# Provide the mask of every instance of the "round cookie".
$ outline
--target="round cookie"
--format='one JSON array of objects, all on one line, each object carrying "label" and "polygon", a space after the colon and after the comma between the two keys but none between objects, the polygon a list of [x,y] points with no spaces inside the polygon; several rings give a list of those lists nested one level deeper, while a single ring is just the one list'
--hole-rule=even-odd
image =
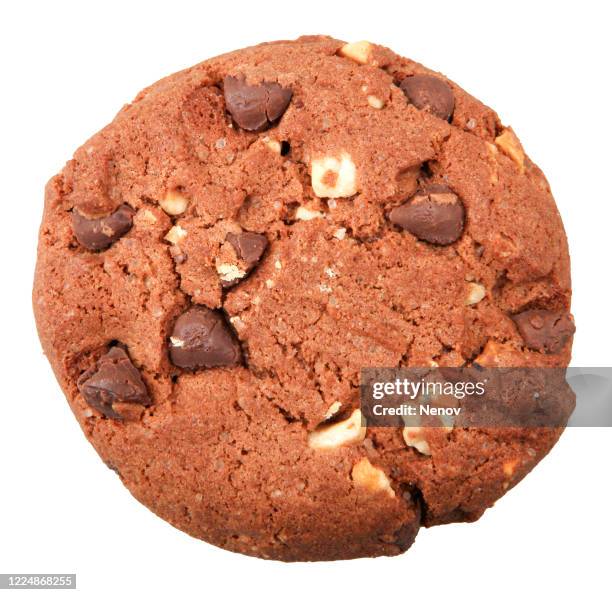
[{"label": "round cookie", "polygon": [[367,41],[348,44],[321,36],[295,40],[264,44],[217,57],[165,78],[140,93],[108,126],[91,138],[47,185],[33,300],[39,333],[50,363],[87,438],[136,498],[174,526],[218,546],[251,555],[282,560],[324,560],[398,554],[410,547],[420,526],[474,520],[531,470],[555,443],[560,428],[426,428],[410,433],[394,428],[363,428],[359,411],[359,381],[361,368],[415,366],[567,366],[571,351],[570,278],[566,238],[549,186],[510,128],[503,127],[495,113],[446,78]]}]

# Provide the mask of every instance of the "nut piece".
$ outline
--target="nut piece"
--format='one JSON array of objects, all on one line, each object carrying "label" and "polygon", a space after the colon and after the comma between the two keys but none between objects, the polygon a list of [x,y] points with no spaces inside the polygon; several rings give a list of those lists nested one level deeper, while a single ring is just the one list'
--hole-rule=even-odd
[{"label": "nut piece", "polygon": [[187,236],[187,231],[179,225],[174,225],[168,232],[165,236],[164,239],[174,245],[176,245]]},{"label": "nut piece", "polygon": [[511,128],[506,128],[503,133],[498,136],[495,140],[496,145],[518,165],[520,173],[525,172],[525,155],[519,140]]},{"label": "nut piece", "polygon": [[368,459],[364,457],[357,462],[353,467],[351,472],[351,476],[354,483],[372,492],[386,492],[390,497],[395,497],[395,493],[391,486],[389,479],[382,470],[372,465]]},{"label": "nut piece", "polygon": [[339,54],[344,57],[351,59],[360,64],[366,64],[370,62],[372,57],[372,44],[367,41],[359,41],[346,44],[339,50]]},{"label": "nut piece", "polygon": [[356,183],[356,167],[350,155],[343,150],[339,158],[331,156],[326,156],[313,160],[311,164],[311,175],[312,187],[316,196],[322,198],[334,198],[349,197],[353,195],[357,192]]},{"label": "nut piece", "polygon": [[299,206],[295,213],[295,218],[298,220],[302,220],[307,221],[319,218],[324,218],[324,214],[319,211],[312,210],[304,206]]},{"label": "nut piece", "polygon": [[220,263],[216,263],[216,269],[218,273],[221,280],[227,283],[231,283],[235,281],[243,278],[247,273],[247,271],[241,269],[236,265],[232,264]]},{"label": "nut piece", "polygon": [[497,160],[498,150],[496,145],[489,142],[485,142],[488,152],[488,159],[491,164],[491,169],[490,180],[493,185],[497,185],[499,181],[498,172],[498,165]]},{"label": "nut piece", "polygon": [[385,104],[383,100],[376,96],[372,95],[368,95],[367,97],[367,101],[370,106],[376,109],[381,109],[383,108]]},{"label": "nut piece", "polygon": [[175,189],[167,192],[164,198],[159,201],[161,208],[168,214],[173,216],[183,214],[189,205],[189,198],[181,192]]},{"label": "nut piece", "polygon": [[413,447],[421,453],[427,456],[431,455],[430,447],[423,435],[423,429],[420,427],[404,427],[402,431],[402,436],[405,442],[409,447]]},{"label": "nut piece", "polygon": [[468,288],[467,295],[463,303],[468,306],[478,304],[486,295],[486,291],[484,286],[480,283],[470,282],[468,284]]},{"label": "nut piece", "polygon": [[482,352],[474,361],[477,364],[484,367],[497,367],[505,365],[509,366],[519,353],[515,348],[508,344],[500,343],[489,339]]},{"label": "nut piece", "polygon": [[336,401],[332,403],[332,404],[328,409],[324,417],[325,417],[326,420],[331,418],[338,413],[338,412],[341,408],[342,404],[340,401]]},{"label": "nut piece", "polygon": [[331,449],[360,442],[364,440],[366,434],[365,419],[363,419],[363,426],[361,412],[357,408],[348,419],[333,424],[327,425],[310,433],[308,440],[309,447],[317,450],[324,449]]},{"label": "nut piece", "polygon": [[262,137],[262,141],[267,147],[268,148],[274,152],[280,155],[281,151],[281,144],[278,140],[271,139],[267,136]]},{"label": "nut piece", "polygon": [[514,473],[520,461],[517,459],[512,459],[514,460],[509,460],[504,462],[503,467],[503,472],[506,477],[511,477]]}]

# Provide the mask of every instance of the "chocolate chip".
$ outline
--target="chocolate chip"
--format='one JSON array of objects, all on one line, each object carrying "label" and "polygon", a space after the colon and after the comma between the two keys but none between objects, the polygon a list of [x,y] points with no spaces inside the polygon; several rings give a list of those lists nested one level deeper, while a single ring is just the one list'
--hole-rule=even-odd
[{"label": "chocolate chip", "polygon": [[176,366],[189,369],[206,368],[225,366],[233,366],[240,363],[242,358],[240,345],[229,328],[222,315],[218,312],[202,306],[193,306],[177,318],[170,339],[170,359]]},{"label": "chocolate chip", "polygon": [[276,83],[264,82],[258,85],[248,85],[243,78],[228,76],[224,78],[224,92],[226,107],[240,128],[250,131],[260,131],[267,128],[281,118],[292,98],[292,90],[284,88]]},{"label": "chocolate chip", "polygon": [[453,92],[449,85],[444,81],[439,78],[428,75],[416,75],[407,77],[401,82],[400,87],[409,101],[417,108],[421,110],[425,110],[442,119],[448,121],[453,114],[455,102]]},{"label": "chocolate chip", "polygon": [[391,222],[408,231],[420,239],[438,245],[447,245],[452,243],[460,237],[463,230],[465,214],[463,205],[458,196],[445,185],[434,184],[421,189],[407,202],[395,208],[390,212],[389,217]]},{"label": "chocolate chip", "polygon": [[80,376],[77,382],[77,387],[88,404],[109,418],[120,420],[124,419],[123,415],[112,407],[116,404],[125,404],[145,406],[151,405],[152,401],[142,380],[140,372],[132,363],[125,349],[119,346],[114,346],[104,355],[100,357],[94,365]]},{"label": "chocolate chip", "polygon": [[228,233],[226,239],[232,246],[236,252],[237,256],[243,260],[251,267],[255,265],[261,258],[267,246],[268,242],[265,235],[251,232],[243,232],[238,234]]},{"label": "chocolate chip", "polygon": [[107,248],[124,235],[131,229],[134,212],[129,206],[124,204],[117,208],[114,212],[107,216],[98,218],[88,218],[83,216],[74,208],[71,213],[73,231],[79,243],[87,249],[92,251],[103,250]]},{"label": "chocolate chip", "polygon": [[570,315],[564,312],[555,312],[543,309],[531,309],[512,316],[520,334],[528,348],[550,354],[554,354],[560,352],[575,331],[575,326]]}]

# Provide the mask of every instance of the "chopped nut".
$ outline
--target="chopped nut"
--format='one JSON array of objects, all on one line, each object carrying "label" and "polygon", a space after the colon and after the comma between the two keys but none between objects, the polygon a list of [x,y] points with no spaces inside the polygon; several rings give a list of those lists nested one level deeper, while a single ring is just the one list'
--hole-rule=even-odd
[{"label": "chopped nut", "polygon": [[372,95],[368,95],[367,98],[368,104],[372,107],[376,109],[382,109],[385,105],[384,101],[376,96]]},{"label": "chopped nut", "polygon": [[175,225],[169,230],[164,239],[174,245],[176,245],[187,236],[187,231],[183,229],[180,225]]},{"label": "chopped nut", "polygon": [[237,265],[231,264],[221,263],[216,264],[216,269],[222,281],[230,283],[239,279],[241,279],[248,273],[244,270],[240,269]]},{"label": "chopped nut", "polygon": [[332,418],[341,409],[342,403],[339,401],[335,401],[328,409],[325,415],[325,420]]},{"label": "chopped nut", "polygon": [[482,352],[474,361],[475,363],[484,367],[498,367],[506,361],[511,360],[518,354],[517,350],[510,345],[490,340],[486,344]]},{"label": "chopped nut", "polygon": [[519,462],[518,460],[510,460],[512,461],[508,461],[504,462],[503,467],[503,471],[505,476],[510,477],[514,474],[516,468]]},{"label": "chopped nut", "polygon": [[356,167],[351,157],[348,153],[343,151],[338,158],[331,156],[325,156],[321,158],[313,159],[311,165],[311,177],[312,187],[316,196],[330,198],[350,197],[357,192],[356,181]]},{"label": "chopped nut", "polygon": [[278,140],[271,139],[267,136],[262,137],[262,141],[269,149],[278,154],[282,153],[281,152],[281,144]]},{"label": "chopped nut", "polygon": [[299,220],[309,221],[318,218],[323,218],[324,214],[319,211],[312,210],[304,206],[299,206],[295,213],[295,218]]},{"label": "chopped nut", "polygon": [[389,479],[382,470],[372,465],[368,459],[364,457],[353,466],[351,474],[352,479],[355,484],[373,492],[386,492],[389,496],[394,497],[395,493],[391,486]]},{"label": "chopped nut", "polygon": [[517,164],[521,173],[523,173],[525,169],[525,155],[519,140],[511,128],[506,128],[503,133],[498,136],[495,140],[496,145]]},{"label": "chopped nut", "polygon": [[246,328],[246,326],[240,316],[234,316],[229,318],[229,320],[232,325],[236,330],[236,331],[240,332]]},{"label": "chopped nut", "polygon": [[362,416],[360,410],[357,409],[345,420],[316,429],[309,434],[308,441],[309,447],[317,450],[337,448],[343,446],[360,442],[365,438],[366,433],[365,420]]},{"label": "chopped nut", "polygon": [[496,145],[486,142],[486,146],[489,154],[488,159],[491,165],[491,169],[490,180],[493,185],[497,185],[498,181],[499,181],[498,170],[497,156],[499,152]]},{"label": "chopped nut", "polygon": [[153,225],[157,222],[157,218],[152,211],[148,209],[144,209],[139,212],[137,216],[144,224],[149,225]]},{"label": "chopped nut", "polygon": [[351,59],[360,64],[366,64],[371,61],[372,55],[372,44],[367,41],[359,41],[346,44],[339,50],[339,54],[344,57]]},{"label": "chopped nut", "polygon": [[423,435],[423,428],[416,426],[418,427],[404,427],[402,431],[402,437],[407,445],[416,449],[422,454],[429,456],[431,455],[430,447]]},{"label": "chopped nut", "polygon": [[342,227],[336,230],[333,234],[334,237],[339,240],[343,240],[345,238],[347,229]]},{"label": "chopped nut", "polygon": [[464,301],[465,305],[474,305],[478,303],[486,296],[486,292],[485,288],[482,284],[474,282],[468,283],[468,288],[467,295]]},{"label": "chopped nut", "polygon": [[159,201],[161,207],[168,215],[179,215],[185,212],[189,204],[189,198],[181,192],[177,190],[171,190],[166,193],[164,198]]}]

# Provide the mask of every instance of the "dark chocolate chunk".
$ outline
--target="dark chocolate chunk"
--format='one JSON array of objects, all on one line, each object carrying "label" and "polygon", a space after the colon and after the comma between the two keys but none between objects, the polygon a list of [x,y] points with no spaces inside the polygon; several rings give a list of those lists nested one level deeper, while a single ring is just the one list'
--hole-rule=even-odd
[{"label": "dark chocolate chunk", "polygon": [[116,404],[122,404],[146,406],[151,405],[152,401],[142,380],[140,372],[132,363],[125,349],[120,346],[113,346],[105,355],[101,356],[93,366],[79,377],[76,385],[88,404],[109,418],[120,420],[124,419],[124,415],[112,407]]},{"label": "dark chocolate chunk", "polygon": [[576,330],[571,315],[564,312],[555,312],[543,309],[531,309],[512,316],[520,334],[528,348],[550,354],[559,353]]},{"label": "dark chocolate chunk", "polygon": [[171,337],[169,350],[171,361],[178,367],[190,369],[206,368],[237,365],[242,361],[242,357],[240,345],[220,313],[203,306],[193,306],[178,317],[175,322]]},{"label": "dark chocolate chunk", "polygon": [[446,82],[439,78],[429,75],[415,75],[404,78],[400,86],[409,101],[417,108],[421,110],[425,110],[442,119],[448,121],[453,114],[455,102],[453,92],[450,86]]},{"label": "dark chocolate chunk", "polygon": [[87,218],[80,214],[76,208],[71,213],[73,231],[79,243],[87,249],[92,251],[103,250],[107,248],[124,235],[131,229],[134,212],[129,206],[124,204],[117,208],[114,212],[107,216],[98,218]]},{"label": "dark chocolate chunk", "polygon": [[452,243],[460,237],[464,226],[465,212],[461,199],[445,185],[434,184],[421,189],[407,202],[393,209],[388,215],[391,222],[408,231],[420,239],[438,245],[447,245]]},{"label": "dark chocolate chunk", "polygon": [[267,246],[268,242],[265,235],[251,232],[243,232],[238,234],[228,233],[226,239],[233,247],[238,257],[246,262],[252,268],[261,258]]},{"label": "dark chocolate chunk", "polygon": [[226,107],[240,128],[250,131],[262,131],[279,120],[287,108],[292,96],[292,90],[284,88],[277,83],[263,82],[258,85],[248,85],[243,78],[228,76],[224,78],[224,92]]}]

